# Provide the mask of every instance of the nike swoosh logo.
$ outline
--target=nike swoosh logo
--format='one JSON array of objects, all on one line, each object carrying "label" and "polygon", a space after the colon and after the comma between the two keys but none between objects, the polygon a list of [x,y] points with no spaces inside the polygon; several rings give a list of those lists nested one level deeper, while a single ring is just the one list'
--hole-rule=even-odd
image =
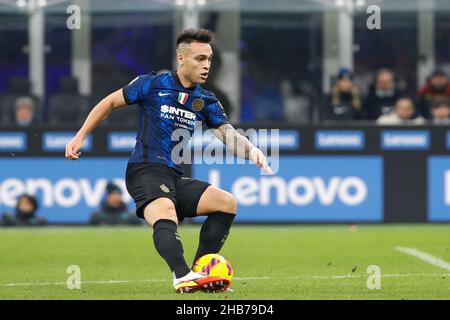
[{"label": "nike swoosh logo", "polygon": [[165,93],[159,92],[159,96],[162,96],[160,97],[170,95],[170,93]]}]

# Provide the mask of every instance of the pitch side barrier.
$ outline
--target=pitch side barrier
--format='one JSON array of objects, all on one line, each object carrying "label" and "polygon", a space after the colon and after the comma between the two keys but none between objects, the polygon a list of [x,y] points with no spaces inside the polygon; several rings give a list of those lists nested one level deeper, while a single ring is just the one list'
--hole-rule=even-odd
[{"label": "pitch side barrier", "polygon": [[[206,180],[234,194],[240,207],[237,221],[245,223],[368,223],[393,222],[450,222],[450,128],[423,126],[386,127],[368,126],[273,126],[269,124],[262,127],[239,126],[248,137],[269,155],[270,164],[277,174],[271,176],[263,175],[254,165],[241,163],[235,158],[227,156],[226,151],[210,132],[199,132],[189,145],[191,164],[185,165],[187,175]],[[12,210],[18,195],[24,192],[35,193],[41,203],[40,213],[54,223],[84,223],[88,221],[89,213],[96,209],[103,198],[106,184],[112,179],[125,190],[124,177],[126,163],[134,145],[136,135],[133,128],[99,128],[88,138],[82,151],[83,155],[79,161],[69,161],[64,159],[64,147],[77,128],[39,127],[26,130],[3,126],[0,132],[0,212]],[[124,191],[124,200],[133,208],[133,202]]]}]

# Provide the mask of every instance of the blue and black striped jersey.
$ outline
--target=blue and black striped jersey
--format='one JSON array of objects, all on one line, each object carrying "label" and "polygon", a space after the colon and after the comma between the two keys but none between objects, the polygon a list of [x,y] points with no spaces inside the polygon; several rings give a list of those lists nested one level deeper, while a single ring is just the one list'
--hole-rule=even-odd
[{"label": "blue and black striped jersey", "polygon": [[177,129],[186,131],[182,135],[191,137],[193,132],[196,121],[201,121],[209,128],[216,128],[229,122],[227,117],[220,103],[213,93],[205,90],[198,84],[190,89],[182,86],[176,73],[172,72],[158,75],[154,72],[137,77],[122,89],[126,104],[139,104],[139,121],[135,148],[130,157],[129,163],[159,163],[175,169],[179,174],[183,173],[182,166],[172,159],[172,150],[180,141],[172,140],[172,135]]}]

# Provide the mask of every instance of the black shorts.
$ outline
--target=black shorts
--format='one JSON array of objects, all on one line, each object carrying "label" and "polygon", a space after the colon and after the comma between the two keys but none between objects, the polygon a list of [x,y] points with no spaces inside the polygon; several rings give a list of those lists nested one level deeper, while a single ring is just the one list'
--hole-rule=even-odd
[{"label": "black shorts", "polygon": [[144,210],[147,205],[155,199],[163,197],[171,199],[174,203],[179,222],[188,217],[193,217],[197,216],[197,206],[202,194],[210,185],[209,183],[199,180],[191,178],[182,177],[173,169],[164,165],[149,163],[132,163],[127,165],[126,176],[126,188],[136,204],[136,213],[138,217],[144,219]]}]

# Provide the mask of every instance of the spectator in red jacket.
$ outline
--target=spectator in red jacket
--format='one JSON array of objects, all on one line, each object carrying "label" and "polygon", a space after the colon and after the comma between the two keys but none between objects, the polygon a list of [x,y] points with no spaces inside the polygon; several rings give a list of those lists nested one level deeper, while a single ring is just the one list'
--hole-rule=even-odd
[{"label": "spectator in red jacket", "polygon": [[439,98],[450,98],[450,83],[448,78],[446,74],[441,70],[437,70],[433,72],[430,78],[424,86],[419,90],[418,97],[418,110],[425,118],[430,119],[431,117],[431,111],[432,105],[435,100]]}]

